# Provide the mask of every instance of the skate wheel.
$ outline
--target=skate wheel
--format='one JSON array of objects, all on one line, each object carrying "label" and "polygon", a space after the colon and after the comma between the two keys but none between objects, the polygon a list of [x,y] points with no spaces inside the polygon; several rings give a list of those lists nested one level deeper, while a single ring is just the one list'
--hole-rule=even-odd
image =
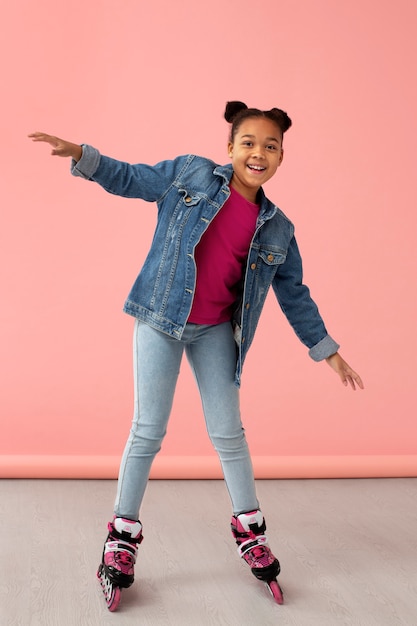
[{"label": "skate wheel", "polygon": [[109,597],[106,596],[106,602],[108,610],[112,612],[116,610],[118,608],[121,598],[121,589],[118,587],[113,587],[112,589]]},{"label": "skate wheel", "polygon": [[283,596],[282,590],[280,586],[277,581],[278,580],[274,580],[266,584],[270,592],[274,599],[278,604],[282,605],[284,601]]},{"label": "skate wheel", "polygon": [[113,612],[118,608],[121,598],[121,588],[114,585],[110,581],[105,574],[103,567],[100,564],[97,574],[103,593],[105,597],[107,607],[109,611]]}]

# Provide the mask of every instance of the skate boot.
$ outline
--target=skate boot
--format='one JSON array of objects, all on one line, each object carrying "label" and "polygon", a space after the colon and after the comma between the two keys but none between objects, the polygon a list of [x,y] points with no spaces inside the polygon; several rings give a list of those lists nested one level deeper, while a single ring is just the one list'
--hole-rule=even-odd
[{"label": "skate boot", "polygon": [[267,538],[265,534],[266,528],[265,520],[261,511],[257,510],[252,512],[244,513],[232,518],[231,527],[232,533],[238,546],[238,555],[245,560],[250,567],[252,572],[257,579],[265,583],[278,604],[283,604],[283,599],[282,591],[277,581],[277,577],[280,571],[280,563],[272,553],[268,545]]},{"label": "skate boot", "polygon": [[122,589],[130,587],[134,580],[134,565],[136,560],[137,546],[143,541],[142,526],[139,521],[134,521],[118,517],[114,517],[112,522],[109,522],[108,527],[109,534],[104,545],[102,560],[97,571],[97,576],[99,580],[106,599],[107,606],[110,611],[115,611],[119,603]]}]

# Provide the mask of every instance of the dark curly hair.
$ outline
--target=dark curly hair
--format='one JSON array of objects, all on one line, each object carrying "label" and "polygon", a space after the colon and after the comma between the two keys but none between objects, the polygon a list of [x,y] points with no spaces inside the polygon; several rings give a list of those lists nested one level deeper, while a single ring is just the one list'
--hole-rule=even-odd
[{"label": "dark curly hair", "polygon": [[291,127],[292,122],[286,112],[278,108],[273,108],[270,110],[265,111],[255,108],[248,108],[245,103],[238,101],[231,101],[227,102],[224,114],[224,118],[231,124],[230,137],[230,141],[233,143],[236,134],[242,122],[247,119],[255,117],[266,118],[274,122],[281,131],[282,135]]}]

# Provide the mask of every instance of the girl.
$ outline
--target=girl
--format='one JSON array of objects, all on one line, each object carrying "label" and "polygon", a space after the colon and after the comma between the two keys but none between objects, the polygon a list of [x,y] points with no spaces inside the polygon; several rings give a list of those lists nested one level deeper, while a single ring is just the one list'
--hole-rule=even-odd
[{"label": "girl", "polygon": [[143,540],[139,512],[152,462],[164,439],[183,352],[187,355],[200,392],[208,433],[220,460],[233,509],[231,528],[239,553],[249,565],[257,578],[267,583],[278,602],[282,603],[282,595],[276,579],[281,567],[268,545],[265,534],[266,525],[256,495],[253,471],[240,415],[239,390],[243,362],[251,344],[268,289],[272,286],[282,310],[315,361],[326,360],[339,376],[343,384],[363,388],[361,379],[338,353],[339,346],[328,334],[318,310],[302,280],[302,264],[291,221],[264,195],[262,187],[275,173],[283,159],[283,136],[292,123],[286,112],[276,108],[266,111],[248,107],[240,102],[228,102],[224,116],[231,126],[228,148],[231,165],[220,166],[205,158],[187,155],[152,166],[141,164],[132,165],[103,156],[92,146],[74,144],[43,133],[30,134],[33,141],[48,142],[54,155],[72,158],[72,174],[98,183],[109,193],[158,203],[158,220],[151,248],[124,306],[124,311],[135,318],[134,341],[135,406],[132,425],[121,463],[114,511],[98,572],[109,610],[114,610],[120,601],[120,589],[132,585],[138,544]]}]

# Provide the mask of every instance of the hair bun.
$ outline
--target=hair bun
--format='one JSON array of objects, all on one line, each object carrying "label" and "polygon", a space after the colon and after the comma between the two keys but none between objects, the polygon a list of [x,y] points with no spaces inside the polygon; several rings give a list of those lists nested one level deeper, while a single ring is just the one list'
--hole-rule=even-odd
[{"label": "hair bun", "polygon": [[237,114],[249,108],[247,106],[245,103],[238,101],[229,101],[226,105],[224,116],[227,122],[232,123]]},{"label": "hair bun", "polygon": [[279,126],[280,126],[283,133],[287,131],[291,126],[292,124],[292,120],[291,120],[286,112],[282,110],[277,108],[273,108],[270,112],[271,113],[277,118],[277,121],[279,118]]}]

